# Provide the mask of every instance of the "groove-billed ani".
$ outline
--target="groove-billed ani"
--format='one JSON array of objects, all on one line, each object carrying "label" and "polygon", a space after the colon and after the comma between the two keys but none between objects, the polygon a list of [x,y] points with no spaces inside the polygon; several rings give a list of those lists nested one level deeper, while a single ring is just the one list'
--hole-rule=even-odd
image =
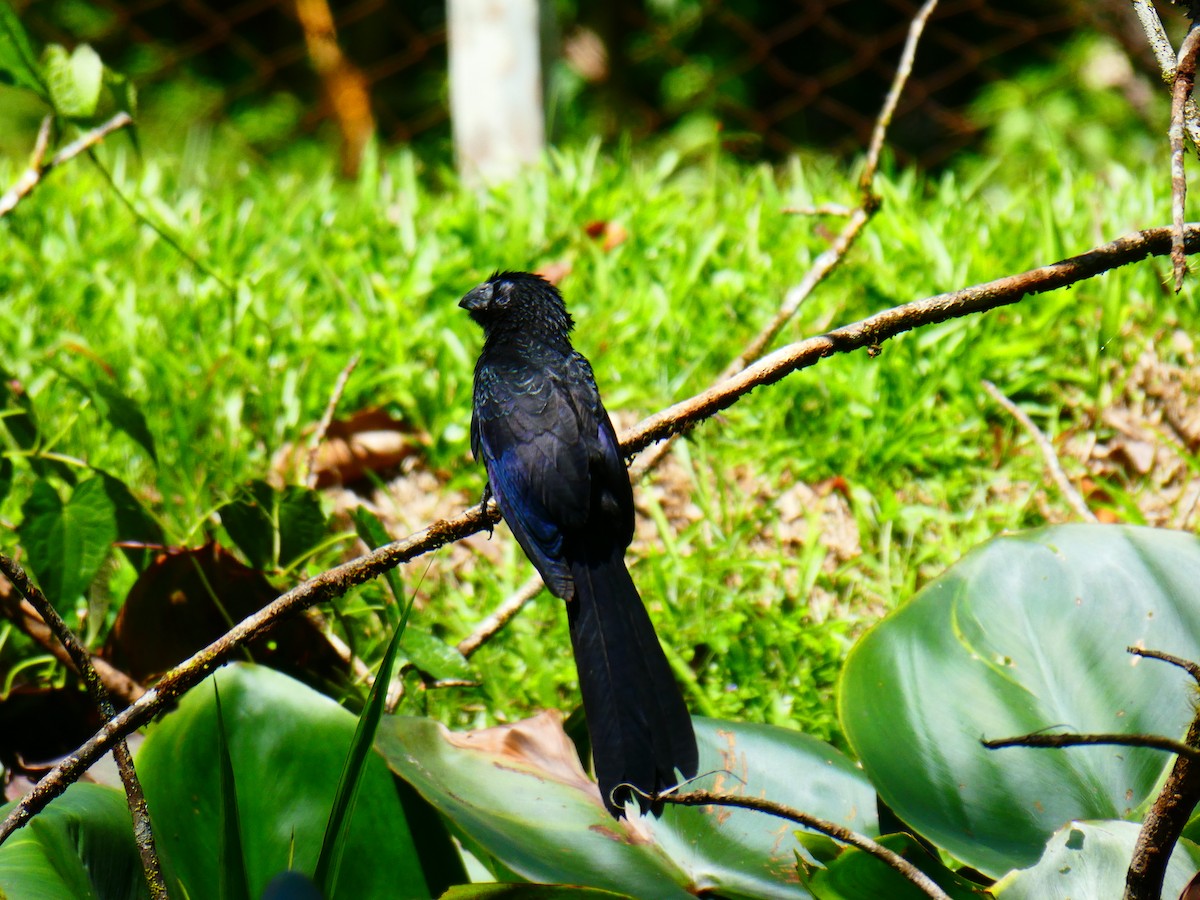
[{"label": "groove-billed ani", "polygon": [[697,773],[697,747],[689,714],[623,558],[635,530],[631,483],[614,430],[601,401],[589,363],[569,342],[572,320],[556,287],[536,275],[503,271],[469,292],[459,303],[484,330],[485,342],[475,370],[471,442],[474,455],[485,463],[490,488],[509,527],[553,594],[567,601],[568,620],[600,791],[611,814],[621,816],[625,797],[612,795],[617,786],[628,783],[650,794],[661,790]]}]

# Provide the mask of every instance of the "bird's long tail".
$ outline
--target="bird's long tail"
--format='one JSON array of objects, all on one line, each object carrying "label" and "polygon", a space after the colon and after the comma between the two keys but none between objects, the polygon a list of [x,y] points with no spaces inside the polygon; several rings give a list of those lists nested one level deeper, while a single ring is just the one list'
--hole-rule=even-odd
[{"label": "bird's long tail", "polygon": [[[606,805],[613,816],[622,816],[623,791],[613,792],[619,785],[630,784],[650,794],[677,784],[681,777],[694,777],[698,768],[698,753],[691,718],[645,608],[624,562],[623,547],[610,551],[587,555],[570,563],[576,594],[567,604],[569,625],[599,787]],[[635,794],[643,813],[648,804]]]}]

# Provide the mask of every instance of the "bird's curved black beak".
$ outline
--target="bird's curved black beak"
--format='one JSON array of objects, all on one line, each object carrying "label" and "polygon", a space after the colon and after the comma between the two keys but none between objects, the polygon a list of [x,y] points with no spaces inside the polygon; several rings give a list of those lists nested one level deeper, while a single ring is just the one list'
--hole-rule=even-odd
[{"label": "bird's curved black beak", "polygon": [[471,313],[475,313],[486,310],[489,306],[493,296],[493,286],[489,283],[485,283],[469,291],[459,302],[459,307]]}]

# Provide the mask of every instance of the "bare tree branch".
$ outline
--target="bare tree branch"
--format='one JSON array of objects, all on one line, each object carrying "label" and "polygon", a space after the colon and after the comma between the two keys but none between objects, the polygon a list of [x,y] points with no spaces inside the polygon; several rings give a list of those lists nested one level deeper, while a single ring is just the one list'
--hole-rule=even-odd
[{"label": "bare tree branch", "polygon": [[[0,553],[0,572],[33,607],[57,638],[70,657],[73,665],[82,676],[90,697],[106,721],[111,721],[115,713],[109,694],[92,665],[90,655],[39,588],[32,583],[22,568],[6,555]],[[168,894],[155,846],[148,809],[127,743],[123,736],[115,742],[112,750],[125,791],[132,819],[135,838],[148,887],[154,900],[167,900]]]},{"label": "bare tree branch", "polygon": [[[1158,900],[1161,895],[1170,856],[1200,799],[1200,765],[1195,757],[1179,754],[1162,788],[1144,819],[1126,875],[1125,900]],[[1195,680],[1200,681],[1200,664],[1158,651],[1132,648],[1128,651],[1138,655],[1162,660],[1185,669]],[[1185,742],[1188,747],[1200,748],[1200,710],[1189,727]]]},{"label": "bare tree branch", "polygon": [[101,125],[83,135],[58,152],[49,162],[43,163],[53,117],[47,117],[43,120],[29,167],[17,180],[13,187],[0,198],[0,218],[10,213],[23,198],[27,196],[56,168],[96,145],[110,134],[133,124],[133,119],[125,112],[120,112]]},{"label": "bare tree branch", "polygon": [[1126,648],[1128,653],[1142,657],[1163,661],[1181,668],[1200,684],[1200,664],[1162,651],[1131,646]]},{"label": "bare tree branch", "polygon": [[361,353],[355,352],[340,373],[334,385],[325,409],[312,437],[306,463],[305,484],[311,489],[317,486],[318,477],[316,472],[318,452],[333,419],[336,410],[351,375],[361,360]]},{"label": "bare tree branch", "polygon": [[[1132,5],[1159,66],[1162,79],[1167,85],[1174,86],[1176,78],[1177,57],[1155,8],[1151,0],[1132,0]],[[1184,125],[1193,143],[1200,148],[1200,110],[1193,97],[1184,104]]]},{"label": "bare tree branch", "polygon": [[[686,430],[732,404],[757,387],[768,385],[834,354],[865,348],[875,350],[882,342],[917,327],[937,323],[1018,302],[1027,295],[1063,287],[1153,255],[1164,255],[1170,251],[1172,229],[1167,226],[1133,233],[1074,257],[1023,273],[895,307],[830,332],[783,347],[732,378],[652,416],[622,434],[622,452],[632,455],[657,441]],[[397,541],[320,574],[290,590],[163,677],[156,687],[104,725],[93,737],[55,767],[12,811],[0,826],[0,843],[59,794],[122,736],[142,726],[222,663],[237,647],[263,633],[283,617],[336,596],[418,556],[489,527],[500,520],[494,500],[484,510],[476,505],[450,519],[440,520],[405,539]],[[1186,246],[1189,252],[1200,250],[1200,224],[1186,226]]]},{"label": "bare tree branch", "polygon": [[1091,734],[1034,732],[1030,734],[1007,738],[981,741],[982,745],[989,749],[1001,749],[1015,747],[1042,748],[1062,748],[1076,746],[1127,746],[1161,750],[1200,762],[1200,750],[1178,740],[1159,735],[1143,734],[1101,733]]},{"label": "bare tree branch", "polygon": [[1194,22],[1181,46],[1179,59],[1172,87],[1171,123],[1168,131],[1171,151],[1172,201],[1173,224],[1175,229],[1171,256],[1176,294],[1182,290],[1183,280],[1187,269],[1186,256],[1183,244],[1183,233],[1187,187],[1185,169],[1184,123],[1186,103],[1192,96],[1195,79],[1197,53],[1200,49],[1200,29]]},{"label": "bare tree branch", "polygon": [[936,900],[949,900],[948,895],[926,874],[898,854],[868,837],[837,824],[764,798],[720,792],[696,790],[678,794],[658,794],[651,800],[685,806],[699,806],[716,805],[743,808],[762,812],[795,822],[805,827],[827,835],[842,843],[855,847],[875,857],[900,873],[925,895]]},{"label": "bare tree branch", "polygon": [[986,391],[1025,428],[1041,451],[1046,466],[1060,491],[1079,517],[1086,521],[1094,523],[1098,521],[1072,483],[1063,469],[1053,445],[1024,411],[1004,395],[991,381],[985,380],[982,383]]}]

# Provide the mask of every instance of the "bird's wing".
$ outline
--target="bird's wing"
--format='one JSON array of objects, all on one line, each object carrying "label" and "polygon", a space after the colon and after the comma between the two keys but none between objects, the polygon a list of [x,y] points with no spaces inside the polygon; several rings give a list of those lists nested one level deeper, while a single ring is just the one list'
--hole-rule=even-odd
[{"label": "bird's wing", "polygon": [[563,533],[578,528],[588,521],[591,503],[591,445],[595,443],[596,425],[588,406],[580,407],[575,386],[566,383],[570,373],[554,373],[540,368],[491,366],[480,369],[476,396],[474,434],[478,453],[485,462],[491,487],[504,516],[525,551],[556,595],[566,597],[574,595],[569,570],[563,559]]}]

